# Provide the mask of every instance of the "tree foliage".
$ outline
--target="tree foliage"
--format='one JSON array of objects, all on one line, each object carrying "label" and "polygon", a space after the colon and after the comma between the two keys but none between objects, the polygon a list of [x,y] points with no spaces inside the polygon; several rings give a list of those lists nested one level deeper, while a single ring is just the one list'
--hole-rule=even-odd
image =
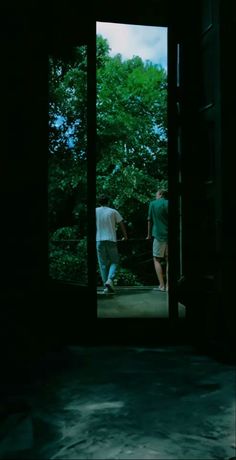
[{"label": "tree foliage", "polygon": [[48,176],[49,182],[49,231],[54,233],[59,227],[78,224],[78,236],[83,237],[86,232],[87,172],[87,66],[86,47],[77,47],[68,62],[50,58],[49,63],[49,157],[48,164],[49,172]]},{"label": "tree foliage", "polygon": [[[124,61],[119,53],[114,57],[109,56],[109,43],[101,36],[97,36],[97,60],[96,85],[97,89],[96,110],[97,133],[96,140],[96,184],[97,196],[101,193],[108,193],[114,205],[125,218],[130,238],[146,237],[146,220],[148,203],[153,197],[158,186],[166,186],[168,174],[167,153],[167,81],[165,69],[148,61],[144,62],[137,56]],[[60,239],[60,235],[64,235],[67,240],[71,234],[83,242],[72,250],[73,254],[68,255],[62,247],[50,246],[50,272],[52,277],[63,278],[73,276],[73,266],[76,279],[83,278],[82,267],[75,261],[79,250],[85,267],[86,263],[87,209],[87,87],[87,64],[86,47],[76,47],[67,61],[50,57],[49,64],[49,201],[48,207],[49,215],[49,231],[51,239]],[[127,278],[134,279],[136,275],[131,273]],[[123,280],[126,267],[121,274]]]},{"label": "tree foliage", "polygon": [[[99,62],[97,70],[97,166],[96,170],[97,186],[97,196],[101,193],[109,193],[115,205],[125,217],[134,237],[138,227],[143,233],[147,203],[154,194],[159,183],[166,186],[168,173],[167,166],[167,82],[166,73],[163,68],[148,61],[144,62],[138,56],[123,61],[119,54],[114,57],[109,56],[109,49],[103,45],[106,41],[98,35],[98,48]],[[104,53],[101,59],[102,49]]]}]

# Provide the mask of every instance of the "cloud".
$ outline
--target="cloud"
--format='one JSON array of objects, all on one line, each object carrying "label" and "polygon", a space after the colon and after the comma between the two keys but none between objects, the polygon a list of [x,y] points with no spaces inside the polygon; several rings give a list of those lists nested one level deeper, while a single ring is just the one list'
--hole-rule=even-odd
[{"label": "cloud", "polygon": [[110,52],[111,56],[120,53],[124,59],[129,59],[135,56],[140,56],[144,61],[149,60],[154,63],[162,65],[166,70],[167,66],[167,28],[163,27],[143,26],[101,22],[97,22],[97,34],[100,34],[107,39],[111,50]]}]

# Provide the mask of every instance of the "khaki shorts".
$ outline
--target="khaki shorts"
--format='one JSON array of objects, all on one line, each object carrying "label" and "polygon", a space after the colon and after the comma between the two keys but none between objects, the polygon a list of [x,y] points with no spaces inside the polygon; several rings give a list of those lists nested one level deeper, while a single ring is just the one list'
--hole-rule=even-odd
[{"label": "khaki shorts", "polygon": [[164,258],[168,258],[168,243],[166,242],[160,242],[156,239],[154,237],[153,244],[153,257]]}]

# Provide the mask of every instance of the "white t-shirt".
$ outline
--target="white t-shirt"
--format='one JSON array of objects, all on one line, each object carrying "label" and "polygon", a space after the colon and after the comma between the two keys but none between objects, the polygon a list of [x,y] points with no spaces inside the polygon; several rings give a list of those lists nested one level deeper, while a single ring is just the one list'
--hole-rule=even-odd
[{"label": "white t-shirt", "polygon": [[102,241],[106,240],[115,242],[117,241],[116,230],[116,224],[120,223],[123,219],[119,212],[112,208],[106,206],[96,207],[96,241]]}]

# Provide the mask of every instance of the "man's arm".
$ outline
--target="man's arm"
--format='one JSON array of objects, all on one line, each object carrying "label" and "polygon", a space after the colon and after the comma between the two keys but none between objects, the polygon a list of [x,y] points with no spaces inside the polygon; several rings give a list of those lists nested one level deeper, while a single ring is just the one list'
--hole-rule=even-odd
[{"label": "man's arm", "polygon": [[129,239],[128,238],[126,230],[126,228],[123,221],[120,221],[119,224],[121,231],[125,240]]},{"label": "man's arm", "polygon": [[149,203],[149,204],[147,220],[147,235],[146,239],[151,239],[152,235],[152,202]]},{"label": "man's arm", "polygon": [[152,228],[151,221],[148,217],[147,224],[147,235],[146,239],[151,239],[151,230]]}]

